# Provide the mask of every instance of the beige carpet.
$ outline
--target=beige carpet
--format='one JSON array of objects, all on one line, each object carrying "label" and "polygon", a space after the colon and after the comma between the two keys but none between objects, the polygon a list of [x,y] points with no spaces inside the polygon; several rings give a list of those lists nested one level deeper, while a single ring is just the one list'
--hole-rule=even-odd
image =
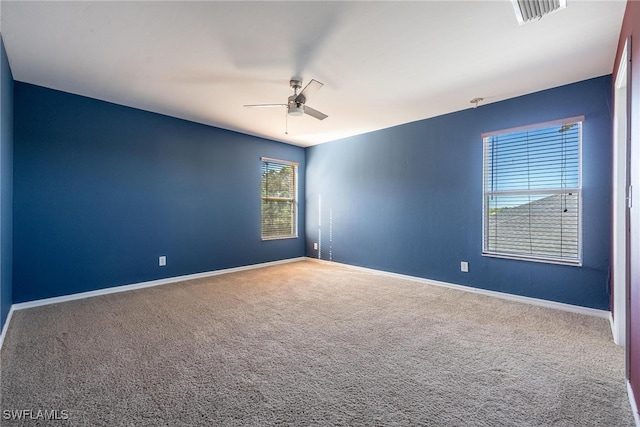
[{"label": "beige carpet", "polygon": [[90,426],[149,425],[368,425],[487,426],[633,426],[623,375],[624,352],[612,343],[607,320],[535,307],[309,261],[305,261],[36,308],[15,312],[1,354],[1,410],[23,409],[68,411],[68,421],[0,421],[4,425],[84,425]]}]

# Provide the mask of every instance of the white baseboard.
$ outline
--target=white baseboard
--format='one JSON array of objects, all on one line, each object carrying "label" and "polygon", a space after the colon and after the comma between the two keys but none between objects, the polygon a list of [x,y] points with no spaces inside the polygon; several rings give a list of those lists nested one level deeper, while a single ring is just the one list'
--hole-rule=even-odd
[{"label": "white baseboard", "polygon": [[632,409],[633,414],[636,427],[640,427],[640,416],[636,402],[633,390],[629,381],[627,381],[627,390],[631,407]]},{"label": "white baseboard", "polygon": [[438,281],[407,275],[378,270],[307,257],[298,257],[287,259],[250,265],[180,276],[176,276],[157,280],[112,287],[91,291],[43,299],[13,304],[8,315],[0,336],[0,348],[1,350],[13,312],[18,310],[36,307],[115,293],[174,283],[242,271],[307,260],[330,264],[336,264],[349,268],[373,274],[380,274],[401,279],[409,280],[431,285],[450,288],[503,299],[518,302],[566,311],[609,319],[612,319],[609,311],[594,309],[556,302],[509,294],[445,282]]},{"label": "white baseboard", "polygon": [[14,307],[13,304],[10,308],[10,309],[8,314],[1,332],[0,333],[0,350],[2,349],[5,337],[14,311]]},{"label": "white baseboard", "polygon": [[379,274],[391,277],[408,280],[431,285],[459,290],[498,298],[511,301],[549,308],[607,319],[610,319],[610,311],[596,309],[540,299],[522,296],[456,284],[396,273],[339,263],[332,261],[327,261],[314,258],[307,259],[322,263],[335,264],[357,270],[374,274]]},{"label": "white baseboard", "polygon": [[[306,257],[293,258],[232,268],[172,277],[156,280],[106,288],[85,292],[19,303],[12,305],[12,309],[19,310],[75,300],[116,293],[179,282],[196,279],[231,273],[266,267],[276,265],[290,263],[305,260]],[[8,323],[7,320],[5,327]]]}]

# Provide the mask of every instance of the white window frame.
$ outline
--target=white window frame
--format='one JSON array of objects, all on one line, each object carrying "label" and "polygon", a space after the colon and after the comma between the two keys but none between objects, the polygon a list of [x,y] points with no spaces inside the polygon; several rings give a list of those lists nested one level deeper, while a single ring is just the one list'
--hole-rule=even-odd
[{"label": "white window frame", "polygon": [[[481,135],[483,139],[483,195],[482,218],[482,256],[503,258],[564,265],[582,266],[582,217],[583,211],[582,180],[583,164],[582,160],[583,128],[584,116],[576,116],[563,119],[484,133]],[[489,198],[493,195],[511,195],[562,194],[569,191],[578,193],[578,221],[577,240],[578,250],[577,259],[560,258],[551,256],[529,255],[495,251],[487,249],[488,239],[489,217],[488,213],[489,205]],[[578,176],[578,188],[556,188],[529,190],[522,189],[499,191],[491,191],[488,184],[489,138],[502,135],[563,125],[573,123],[579,123]]]},{"label": "white window frame", "polygon": [[[287,199],[269,197],[263,195],[261,190],[261,226],[261,239],[264,241],[288,239],[298,238],[298,167],[299,163],[295,162],[265,157],[261,157],[261,189],[263,182],[262,171],[266,163],[271,163],[280,164],[284,166],[293,166],[293,183],[294,189],[292,198],[285,198]],[[267,200],[272,201],[291,201],[293,205],[292,222],[293,220],[293,233],[274,236],[264,236],[263,221],[264,219],[263,202]]]}]

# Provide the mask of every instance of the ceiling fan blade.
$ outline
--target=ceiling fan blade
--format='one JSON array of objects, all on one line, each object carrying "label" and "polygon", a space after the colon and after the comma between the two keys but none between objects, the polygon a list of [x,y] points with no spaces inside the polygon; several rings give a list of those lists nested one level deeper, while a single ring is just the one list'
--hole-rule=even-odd
[{"label": "ceiling fan blade", "polygon": [[296,102],[304,103],[314,94],[324,86],[324,84],[314,79],[312,79],[305,87],[296,99]]},{"label": "ceiling fan blade", "polygon": [[244,107],[248,107],[253,108],[258,107],[262,108],[263,107],[287,107],[287,104],[251,104],[247,105],[244,105]]},{"label": "ceiling fan blade", "polygon": [[327,115],[312,108],[305,105],[304,108],[304,113],[313,117],[320,120],[323,120],[328,117]]}]

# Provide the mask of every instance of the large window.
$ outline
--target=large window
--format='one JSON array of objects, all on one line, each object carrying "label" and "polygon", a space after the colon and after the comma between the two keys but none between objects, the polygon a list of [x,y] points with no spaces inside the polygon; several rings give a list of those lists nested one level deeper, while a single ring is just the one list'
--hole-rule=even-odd
[{"label": "large window", "polygon": [[517,129],[483,134],[484,148],[483,255],[580,265],[581,261],[581,145],[583,116],[574,118]]},{"label": "large window", "polygon": [[262,158],[262,240],[297,237],[297,163],[266,158]]}]

